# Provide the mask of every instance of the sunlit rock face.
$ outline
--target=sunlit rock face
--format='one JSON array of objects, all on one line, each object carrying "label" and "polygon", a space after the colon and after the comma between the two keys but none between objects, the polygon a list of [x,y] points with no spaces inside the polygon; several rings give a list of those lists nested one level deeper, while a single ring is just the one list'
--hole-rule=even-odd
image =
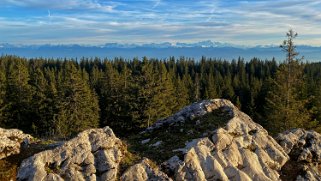
[{"label": "sunlit rock face", "polygon": [[314,131],[308,131],[298,128],[300,129],[295,129],[289,130],[279,134],[276,139],[290,157],[290,161],[282,168],[282,174],[284,175],[284,179],[288,178],[294,180],[321,180],[321,135]]},{"label": "sunlit rock face", "polygon": [[156,165],[152,165],[151,161],[149,159],[145,158],[139,163],[132,166],[121,176],[120,180],[123,181],[146,181],[150,180],[157,181],[172,181],[166,174],[161,171],[160,170]]},{"label": "sunlit rock face", "polygon": [[213,99],[211,100],[205,100],[200,102],[194,103],[190,105],[185,107],[178,112],[171,116],[167,118],[159,120],[151,126],[145,130],[148,131],[152,131],[161,128],[165,126],[172,126],[178,123],[183,123],[188,120],[190,120],[201,117],[217,109],[222,108],[232,111],[232,108],[234,108],[234,106],[230,101],[222,99]]},{"label": "sunlit rock face", "polygon": [[[279,172],[284,164],[288,161],[289,157],[283,149],[272,137],[268,135],[267,131],[261,126],[252,121],[250,117],[238,110],[233,104],[226,100],[216,99],[199,103],[199,106],[192,105],[197,108],[188,112],[200,113],[197,115],[202,115],[204,111],[209,112],[215,109],[223,108],[227,110],[227,114],[231,114],[232,118],[227,122],[225,127],[219,128],[212,133],[209,137],[199,138],[187,143],[185,148],[181,149],[184,153],[182,157],[175,156],[163,164],[164,167],[171,171],[174,175],[175,180],[251,180],[280,180]],[[184,108],[187,110],[190,108]]]},{"label": "sunlit rock face", "polygon": [[18,154],[20,153],[21,147],[26,146],[29,144],[32,138],[30,135],[26,134],[24,134],[21,130],[15,129],[6,129],[0,128],[0,159],[6,158],[7,157],[11,155]]},{"label": "sunlit rock face", "polygon": [[[279,180],[321,180],[320,168],[321,156],[321,135],[313,131],[308,131],[301,129],[295,129],[279,134],[276,139],[272,138],[264,128],[255,122],[248,116],[242,112],[229,101],[222,99],[213,99],[198,102],[184,108],[172,116],[158,121],[148,129],[143,132],[146,136],[139,137],[138,144],[142,146],[145,145],[147,149],[163,149],[157,154],[164,154],[164,152],[169,151],[159,165],[147,158],[143,158],[125,170],[119,173],[121,161],[125,158],[126,147],[122,141],[117,138],[109,127],[98,129],[90,129],[81,133],[76,137],[66,142],[62,145],[52,150],[43,151],[23,161],[20,167],[17,178],[19,180],[120,180],[124,181],[131,180],[143,181],[154,180],[168,181],[172,180],[185,181],[194,180],[198,181],[209,180],[236,180],[274,181]],[[153,133],[164,133],[174,127],[178,129],[179,134],[183,138],[182,144],[173,149],[165,139],[171,139],[163,135],[162,140],[155,140]],[[206,134],[194,134],[189,131],[183,133],[179,130],[189,125],[189,129],[200,126],[208,128],[209,123],[218,126],[210,127],[210,131],[206,130]],[[190,134],[188,138],[183,137]]]},{"label": "sunlit rock face", "polygon": [[17,179],[20,180],[35,180],[33,181],[42,180],[113,180],[117,180],[118,168],[123,155],[123,144],[120,139],[117,138],[109,127],[106,127],[101,129],[90,129],[82,132],[76,137],[66,142],[62,145],[54,149],[41,152],[23,161],[18,172]]}]

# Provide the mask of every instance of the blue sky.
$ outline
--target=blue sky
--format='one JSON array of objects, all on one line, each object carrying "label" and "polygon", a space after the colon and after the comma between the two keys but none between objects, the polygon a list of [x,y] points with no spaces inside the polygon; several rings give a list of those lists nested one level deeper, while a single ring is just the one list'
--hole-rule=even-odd
[{"label": "blue sky", "polygon": [[285,37],[286,30],[292,28],[299,33],[297,44],[321,46],[321,1],[317,0],[250,0],[246,1],[228,0],[0,0],[0,43],[23,44],[79,44],[96,45],[110,42],[127,43],[194,42],[208,40],[244,45],[257,45],[280,44]]}]

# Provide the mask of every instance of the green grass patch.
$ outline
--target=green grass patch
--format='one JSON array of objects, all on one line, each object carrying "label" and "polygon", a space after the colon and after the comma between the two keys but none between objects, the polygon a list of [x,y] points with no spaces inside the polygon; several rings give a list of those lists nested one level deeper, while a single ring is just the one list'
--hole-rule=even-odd
[{"label": "green grass patch", "polygon": [[[55,143],[55,141],[49,140],[37,140],[35,139],[37,142],[31,144],[26,148],[22,148],[20,153],[15,155],[12,155],[8,157],[1,160],[0,161],[0,181],[16,180],[16,176],[17,174],[18,168],[23,160],[35,154],[45,150],[52,149],[56,146],[51,145]],[[49,168],[47,172],[50,172]]]},{"label": "green grass patch", "polygon": [[119,171],[119,173],[124,173],[129,167],[134,165],[140,162],[141,161],[141,157],[139,155],[135,154],[130,151],[126,149],[124,152],[124,157],[121,161]]},{"label": "green grass patch", "polygon": [[[160,164],[175,155],[181,156],[179,152],[173,152],[174,149],[184,148],[186,143],[194,139],[199,138],[211,136],[212,132],[217,128],[225,126],[228,121],[232,118],[226,110],[222,109],[217,109],[212,112],[205,115],[201,117],[190,120],[185,121],[185,123],[178,123],[175,125],[168,127],[163,127],[159,129],[155,130],[151,132],[147,132],[143,134],[139,134],[133,135],[127,138],[128,148],[132,153],[141,157],[146,157],[154,161],[158,164]],[[157,147],[149,146],[156,143],[159,141],[163,142]],[[151,140],[147,143],[142,145],[141,141],[147,139]]]}]

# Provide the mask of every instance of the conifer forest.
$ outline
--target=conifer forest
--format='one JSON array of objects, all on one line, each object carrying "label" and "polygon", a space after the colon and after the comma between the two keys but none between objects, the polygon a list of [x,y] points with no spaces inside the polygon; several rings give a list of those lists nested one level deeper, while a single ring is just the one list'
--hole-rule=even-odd
[{"label": "conifer forest", "polygon": [[95,127],[110,126],[118,135],[125,135],[129,133],[136,133],[149,126],[159,119],[169,116],[185,106],[200,100],[215,98],[223,98],[231,100],[239,108],[272,133],[276,133],[290,128],[299,127],[321,131],[321,63],[311,63],[300,60],[292,41],[296,35],[291,30],[287,33],[288,38],[281,46],[286,55],[286,61],[252,59],[247,62],[240,57],[236,60],[225,60],[202,57],[201,61],[182,57],[171,57],[165,60],[154,59],[145,57],[128,60],[120,58],[108,59],[91,58],[73,59],[46,59],[42,58],[28,59],[15,56],[4,55],[0,57],[0,126],[6,128],[17,128],[39,137],[60,138],[68,138],[85,129]]}]

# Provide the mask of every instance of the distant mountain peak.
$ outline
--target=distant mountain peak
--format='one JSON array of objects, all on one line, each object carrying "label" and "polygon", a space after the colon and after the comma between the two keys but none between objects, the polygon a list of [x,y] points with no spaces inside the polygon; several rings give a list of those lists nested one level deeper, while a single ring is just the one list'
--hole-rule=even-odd
[{"label": "distant mountain peak", "polygon": [[[112,42],[99,45],[69,44],[50,44],[28,45],[0,43],[0,55],[15,55],[30,58],[38,57],[55,58],[63,58],[67,57],[71,58],[92,57],[108,58],[121,57],[130,59],[136,57],[143,57],[145,56],[153,58],[166,59],[173,56],[178,57],[182,56],[196,59],[197,60],[204,56],[207,57],[224,59],[229,60],[236,59],[239,57],[249,60],[254,57],[264,59],[270,59],[275,58],[278,60],[283,60],[284,56],[278,45],[265,45],[249,46],[220,42],[209,40],[203,40],[205,41],[193,42],[179,42],[175,43],[171,42],[151,43],[143,43],[139,44],[131,43],[122,43]],[[313,61],[319,61],[321,56],[321,47],[316,47],[304,45],[297,46],[299,53],[305,56],[306,60]]]},{"label": "distant mountain peak", "polygon": [[141,47],[150,48],[163,48],[180,47],[184,48],[193,47],[201,47],[205,48],[216,47],[243,47],[245,46],[226,43],[213,41],[211,40],[205,40],[203,41],[187,43],[183,42],[170,43],[172,42],[151,43],[141,43],[143,44],[135,43],[121,43],[111,42],[100,45],[90,45],[70,44],[52,44],[32,45],[28,45],[12,44],[4,43],[0,44],[0,48],[7,48],[16,47],[14,48],[21,47],[72,47],[76,46],[83,47],[90,47],[111,48],[137,48]]}]

